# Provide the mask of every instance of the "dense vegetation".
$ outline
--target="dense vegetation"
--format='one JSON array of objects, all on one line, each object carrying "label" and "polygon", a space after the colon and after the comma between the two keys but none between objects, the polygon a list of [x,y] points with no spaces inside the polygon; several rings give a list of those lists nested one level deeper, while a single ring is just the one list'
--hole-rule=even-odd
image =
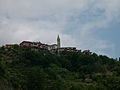
[{"label": "dense vegetation", "polygon": [[120,61],[115,60],[110,58],[106,56],[98,55],[94,53],[92,54],[85,54],[81,52],[74,52],[66,51],[60,52],[60,55],[56,55],[51,53],[48,51],[37,51],[31,50],[31,48],[22,47],[14,46],[16,47],[9,48],[1,47],[0,50],[0,90],[103,90],[120,90]]}]

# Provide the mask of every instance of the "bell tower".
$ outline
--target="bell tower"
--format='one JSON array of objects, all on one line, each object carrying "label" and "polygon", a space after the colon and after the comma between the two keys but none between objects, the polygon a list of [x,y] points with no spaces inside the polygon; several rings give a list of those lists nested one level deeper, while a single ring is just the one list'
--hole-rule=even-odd
[{"label": "bell tower", "polygon": [[60,42],[60,38],[58,34],[57,41],[57,48],[59,49],[61,47]]}]

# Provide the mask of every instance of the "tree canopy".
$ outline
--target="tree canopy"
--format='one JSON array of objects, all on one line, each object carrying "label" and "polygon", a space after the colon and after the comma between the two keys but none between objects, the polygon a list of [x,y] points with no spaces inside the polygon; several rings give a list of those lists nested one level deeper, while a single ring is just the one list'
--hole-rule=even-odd
[{"label": "tree canopy", "polygon": [[41,50],[36,51],[30,48],[27,47],[23,47],[15,46],[10,48],[2,47],[0,49],[0,89],[3,90],[102,90],[100,89],[107,90],[119,90],[120,88],[120,84],[119,86],[120,80],[120,61],[118,61],[112,58],[110,58],[106,56],[100,55],[95,54],[97,53],[86,54],[81,52],[73,51],[62,51],[61,50],[60,55],[53,54],[49,51]]}]

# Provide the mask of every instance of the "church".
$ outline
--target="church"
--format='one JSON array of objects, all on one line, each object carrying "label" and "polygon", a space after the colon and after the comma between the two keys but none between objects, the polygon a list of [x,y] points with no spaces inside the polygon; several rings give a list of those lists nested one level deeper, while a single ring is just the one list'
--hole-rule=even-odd
[{"label": "church", "polygon": [[76,47],[61,47],[61,44],[59,35],[58,34],[57,41],[57,46],[58,52],[61,51],[76,51]]}]

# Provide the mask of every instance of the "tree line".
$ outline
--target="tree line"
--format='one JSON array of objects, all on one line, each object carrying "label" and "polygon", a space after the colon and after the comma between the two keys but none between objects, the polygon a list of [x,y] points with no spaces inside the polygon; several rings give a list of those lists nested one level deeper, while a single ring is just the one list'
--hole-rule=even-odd
[{"label": "tree line", "polygon": [[98,55],[95,53],[90,54],[86,54],[81,52],[71,51],[64,51],[60,52],[60,55],[52,54],[51,52],[43,50],[35,51],[30,48],[26,47],[21,47],[15,46],[10,48],[2,47],[0,49],[0,89],[3,90],[102,90],[100,89],[107,90],[119,90],[120,88],[120,84],[119,86],[120,80],[120,61],[118,61],[112,58],[106,57],[108,56]]}]

